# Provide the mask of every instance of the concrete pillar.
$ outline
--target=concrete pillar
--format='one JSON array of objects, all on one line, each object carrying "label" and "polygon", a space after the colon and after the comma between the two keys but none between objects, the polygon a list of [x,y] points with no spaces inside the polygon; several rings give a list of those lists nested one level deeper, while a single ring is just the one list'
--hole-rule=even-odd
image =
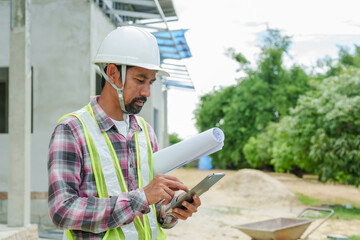
[{"label": "concrete pillar", "polygon": [[31,128],[31,90],[30,35],[30,12],[31,0],[11,0],[10,41],[10,58],[9,81],[9,123],[10,151],[9,158],[10,162],[8,202],[8,225],[11,227],[20,227],[30,224],[30,148],[31,144],[30,140]]},{"label": "concrete pillar", "polygon": [[163,100],[164,104],[163,115],[163,129],[164,127],[163,135],[164,133],[163,139],[164,143],[163,144],[163,148],[165,148],[169,146],[168,126],[168,88],[169,87],[165,86],[163,92]]}]

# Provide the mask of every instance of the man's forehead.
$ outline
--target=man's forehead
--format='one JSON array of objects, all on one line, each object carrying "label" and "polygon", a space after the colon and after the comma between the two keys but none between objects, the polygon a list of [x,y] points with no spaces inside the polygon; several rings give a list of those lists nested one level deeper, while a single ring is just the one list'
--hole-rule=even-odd
[{"label": "man's forehead", "polygon": [[150,79],[155,79],[156,75],[156,71],[155,70],[151,70],[139,67],[132,67],[134,68],[130,68],[129,70],[133,70],[133,74],[138,77],[141,77],[147,79],[152,78]]}]

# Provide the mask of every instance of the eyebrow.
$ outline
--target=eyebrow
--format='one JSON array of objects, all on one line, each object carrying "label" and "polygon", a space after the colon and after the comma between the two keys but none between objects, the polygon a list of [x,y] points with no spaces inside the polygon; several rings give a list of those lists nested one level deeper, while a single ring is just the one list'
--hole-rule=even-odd
[{"label": "eyebrow", "polygon": [[[135,76],[140,77],[146,79],[150,79],[144,74],[139,74]],[[154,82],[155,80],[156,82],[156,78],[150,80]]]}]

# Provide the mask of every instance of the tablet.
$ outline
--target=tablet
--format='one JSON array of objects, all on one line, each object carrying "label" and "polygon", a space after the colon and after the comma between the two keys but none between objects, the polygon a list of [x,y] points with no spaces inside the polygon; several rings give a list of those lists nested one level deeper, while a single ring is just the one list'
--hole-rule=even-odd
[{"label": "tablet", "polygon": [[209,189],[222,178],[226,175],[223,173],[212,173],[207,176],[193,188],[183,196],[177,200],[178,201],[172,203],[166,210],[166,212],[174,208],[178,208],[185,209],[185,208],[182,204],[183,201],[187,201],[191,203],[194,199],[192,197],[196,194],[198,197]]}]

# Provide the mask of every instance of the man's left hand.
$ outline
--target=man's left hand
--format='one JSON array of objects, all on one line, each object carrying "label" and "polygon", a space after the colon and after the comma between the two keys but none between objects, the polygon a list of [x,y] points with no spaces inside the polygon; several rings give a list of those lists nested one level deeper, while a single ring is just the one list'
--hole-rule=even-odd
[{"label": "man's left hand", "polygon": [[[182,204],[183,205],[185,209],[178,208],[174,208],[171,213],[171,214],[179,219],[184,220],[192,216],[193,213],[197,212],[197,209],[201,204],[200,198],[196,195],[193,196],[193,201],[194,202],[190,203],[186,201],[183,201]],[[181,195],[178,197],[180,198],[183,196]]]}]

